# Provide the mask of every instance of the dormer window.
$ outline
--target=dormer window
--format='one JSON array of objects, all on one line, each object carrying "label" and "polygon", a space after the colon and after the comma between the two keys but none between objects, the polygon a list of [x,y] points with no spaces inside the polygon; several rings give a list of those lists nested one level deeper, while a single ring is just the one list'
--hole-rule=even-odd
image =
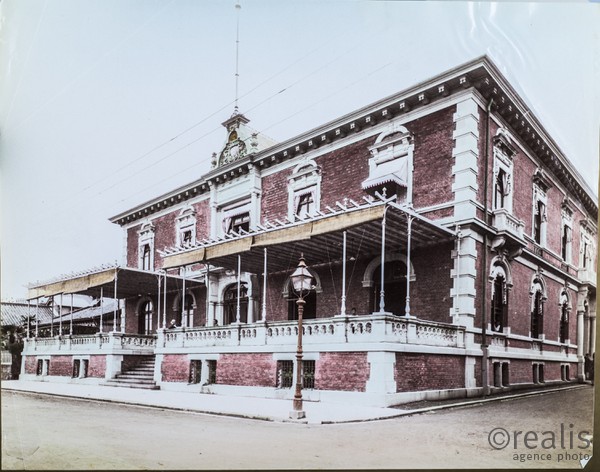
[{"label": "dormer window", "polygon": [[302,163],[297,166],[292,174],[288,179],[288,216],[290,220],[301,220],[316,215],[320,205],[320,188],[321,180],[320,169],[313,160],[309,160]]}]

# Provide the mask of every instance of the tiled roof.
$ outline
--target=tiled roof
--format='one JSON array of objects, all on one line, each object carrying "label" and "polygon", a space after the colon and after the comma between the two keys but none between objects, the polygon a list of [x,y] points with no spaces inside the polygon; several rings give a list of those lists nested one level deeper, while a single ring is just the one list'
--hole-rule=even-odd
[{"label": "tiled roof", "polygon": [[[24,320],[27,319],[28,315],[33,319],[36,313],[36,305],[32,303],[29,309],[27,303],[22,301],[4,301],[0,303],[1,313],[1,322],[2,326],[17,326],[22,325]],[[38,310],[40,323],[50,322],[52,315],[52,308],[45,306],[39,306]]]},{"label": "tiled roof", "polygon": [[[101,311],[100,305],[92,307],[79,310],[73,312],[73,321],[99,318],[102,311],[104,315],[113,315],[116,306],[118,312],[119,311],[117,301],[113,300],[105,300]],[[63,322],[69,322],[71,318],[71,313],[67,313],[62,315]],[[58,316],[54,321],[55,323],[59,321]]]}]

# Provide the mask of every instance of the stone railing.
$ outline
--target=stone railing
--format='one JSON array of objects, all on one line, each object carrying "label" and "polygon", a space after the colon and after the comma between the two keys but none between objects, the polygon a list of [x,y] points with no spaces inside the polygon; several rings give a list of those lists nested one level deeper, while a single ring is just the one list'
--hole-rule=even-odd
[{"label": "stone railing", "polygon": [[156,335],[132,335],[114,332],[109,333],[99,333],[91,335],[58,336],[51,338],[29,338],[24,340],[23,355],[40,354],[88,354],[94,352],[112,354],[125,354],[129,353],[152,354],[156,346]]},{"label": "stone railing", "polygon": [[[459,326],[385,314],[375,314],[362,316],[337,316],[329,318],[303,321],[303,345],[309,345],[328,343],[388,342],[448,347],[465,347],[465,328]],[[171,348],[231,346],[296,345],[298,330],[297,321],[280,321],[245,325],[232,325],[221,327],[178,328],[170,330],[159,330],[157,344],[157,348]]]},{"label": "stone railing", "polygon": [[596,273],[591,266],[587,268],[585,268],[579,269],[577,275],[581,282],[583,283],[587,283],[593,285],[595,288],[597,281],[597,277]]}]

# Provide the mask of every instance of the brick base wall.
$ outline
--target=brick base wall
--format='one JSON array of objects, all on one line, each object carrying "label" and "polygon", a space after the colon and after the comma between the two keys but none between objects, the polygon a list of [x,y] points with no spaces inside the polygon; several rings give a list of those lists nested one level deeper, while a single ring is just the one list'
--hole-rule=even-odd
[{"label": "brick base wall", "polygon": [[396,379],[398,392],[427,390],[464,388],[464,374],[465,358],[462,356],[446,355],[435,355],[415,353],[396,353]]},{"label": "brick base wall", "polygon": [[67,356],[61,355],[59,356],[52,356],[50,361],[49,370],[48,374],[56,376],[66,376],[71,377],[73,370],[73,356]]},{"label": "brick base wall", "polygon": [[35,375],[37,371],[37,360],[35,356],[26,356],[25,361],[25,373],[28,374],[33,374]]},{"label": "brick base wall", "polygon": [[176,354],[168,354],[163,356],[163,360],[161,365],[162,381],[167,382],[188,382],[189,378],[189,361],[188,356],[184,354],[180,355]]},{"label": "brick base wall", "polygon": [[276,387],[276,362],[273,358],[273,354],[222,354],[217,362],[217,371],[216,384],[222,384],[244,386]]},{"label": "brick base wall", "polygon": [[366,383],[369,378],[370,368],[367,358],[367,353],[359,352],[352,352],[348,353],[321,353],[320,358],[316,363],[315,380],[315,388],[321,390],[359,391],[364,392],[366,388]]},{"label": "brick base wall", "polygon": [[89,361],[87,377],[100,378],[104,378],[106,371],[106,356],[100,355],[91,355]]}]

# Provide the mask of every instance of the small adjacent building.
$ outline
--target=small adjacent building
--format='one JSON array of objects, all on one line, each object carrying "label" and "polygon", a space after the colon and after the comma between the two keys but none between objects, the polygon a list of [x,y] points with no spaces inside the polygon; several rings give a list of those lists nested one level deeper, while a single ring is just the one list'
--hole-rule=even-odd
[{"label": "small adjacent building", "polygon": [[[224,124],[226,138],[221,152],[213,154],[211,170],[192,182],[111,218],[124,229],[124,263],[29,287],[30,300],[74,293],[118,300],[95,335],[65,335],[44,339],[31,335],[25,344],[22,378],[92,383],[292,399],[294,385],[301,380],[305,399],[390,405],[417,400],[467,396],[554,383],[583,381],[583,356],[595,352],[597,197],[513,87],[488,58],[484,56],[278,144],[249,127],[250,120],[237,111]],[[302,254],[314,281],[305,297],[301,378],[296,375],[297,299],[289,280]]]}]

